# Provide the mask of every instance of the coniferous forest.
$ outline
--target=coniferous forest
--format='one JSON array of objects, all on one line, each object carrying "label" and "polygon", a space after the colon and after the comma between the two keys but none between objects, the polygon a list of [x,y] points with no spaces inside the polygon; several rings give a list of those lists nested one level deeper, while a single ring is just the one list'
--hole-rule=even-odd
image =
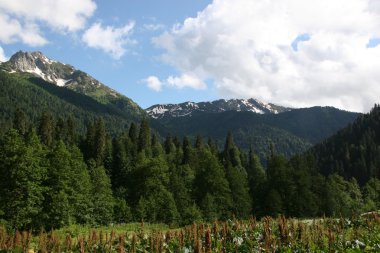
[{"label": "coniferous forest", "polygon": [[377,104],[370,113],[359,117],[355,122],[332,137],[304,154],[287,159],[277,152],[274,145],[268,146],[268,155],[264,165],[252,146],[247,153],[235,145],[231,132],[226,135],[224,149],[219,149],[214,140],[198,137],[194,140],[167,135],[164,139],[150,129],[148,120],[143,120],[138,124],[131,123],[125,132],[116,136],[109,133],[101,116],[89,123],[83,135],[73,117],[57,118],[47,111],[40,115],[37,123],[32,123],[21,109],[14,114],[12,127],[4,131],[0,139],[0,221],[8,227],[20,229],[58,228],[73,224],[103,225],[144,220],[148,222],[182,226],[198,221],[228,220],[232,217],[246,219],[252,216],[260,217],[284,215],[288,217],[347,217],[380,208],[379,140],[380,108]]}]

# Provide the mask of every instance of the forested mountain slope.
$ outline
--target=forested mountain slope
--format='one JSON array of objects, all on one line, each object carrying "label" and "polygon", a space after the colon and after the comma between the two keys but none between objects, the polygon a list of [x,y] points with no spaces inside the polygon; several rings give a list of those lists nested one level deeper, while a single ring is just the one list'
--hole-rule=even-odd
[{"label": "forested mountain slope", "polygon": [[327,175],[335,172],[347,178],[354,177],[362,184],[368,181],[369,177],[375,177],[380,178],[380,106],[376,104],[369,114],[361,115],[351,124],[337,133],[337,134],[317,145],[309,152],[316,157],[317,165],[323,174]]},{"label": "forested mountain slope", "polygon": [[355,120],[359,114],[340,110],[330,107],[313,107],[309,108],[296,109],[276,114],[261,114],[250,112],[241,112],[231,111],[215,113],[193,112],[191,117],[164,117],[153,121],[157,121],[162,124],[165,128],[161,129],[162,135],[169,134],[183,136],[191,136],[194,138],[198,134],[205,137],[211,137],[217,141],[219,145],[223,144],[224,138],[228,131],[232,132],[239,147],[248,150],[251,145],[259,154],[264,159],[268,154],[270,144],[273,143],[276,147],[279,153],[283,154],[289,157],[295,154],[304,152],[313,145],[336,133],[338,130]]},{"label": "forested mountain slope", "polygon": [[71,90],[64,87],[60,87],[28,74],[18,73],[7,73],[0,70],[0,131],[3,132],[11,126],[13,116],[17,108],[23,110],[26,114],[31,123],[36,122],[43,112],[48,111],[58,119],[59,117],[64,118],[72,117],[78,122],[77,130],[83,133],[86,129],[86,125],[93,121],[98,117],[103,117],[106,123],[106,126],[110,133],[119,133],[129,125],[133,121],[137,122],[142,118],[141,114],[124,110],[112,104],[103,104],[90,97]]}]

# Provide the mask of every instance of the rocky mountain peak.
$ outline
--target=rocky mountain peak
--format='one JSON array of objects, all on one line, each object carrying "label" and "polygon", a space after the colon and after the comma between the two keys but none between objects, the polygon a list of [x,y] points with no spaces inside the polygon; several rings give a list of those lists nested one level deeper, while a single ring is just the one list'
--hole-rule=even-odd
[{"label": "rocky mountain peak", "polygon": [[72,76],[76,70],[72,66],[61,63],[50,59],[40,52],[27,52],[19,51],[11,57],[9,61],[2,64],[4,68],[5,67],[11,72],[27,72],[42,78],[46,81],[51,82],[59,86],[64,86],[69,83],[73,81]]},{"label": "rocky mountain peak", "polygon": [[260,114],[275,114],[291,110],[291,108],[284,107],[272,104],[265,103],[255,99],[251,98],[252,99],[232,99],[228,100],[222,99],[217,100],[208,102],[201,102],[197,103],[191,102],[186,102],[178,104],[162,104],[154,105],[146,109],[146,112],[153,118],[159,119],[166,117],[178,117],[191,116],[195,112],[217,113],[227,111],[249,111]]},{"label": "rocky mountain peak", "polygon": [[58,86],[63,86],[71,89],[83,94],[98,98],[103,101],[102,97],[116,98],[121,96],[117,92],[101,83],[97,80],[81,70],[76,70],[73,66],[56,61],[49,58],[39,51],[33,52],[27,52],[19,51],[10,58],[8,62],[1,63],[0,68],[10,73],[29,73],[46,81],[54,84]]}]

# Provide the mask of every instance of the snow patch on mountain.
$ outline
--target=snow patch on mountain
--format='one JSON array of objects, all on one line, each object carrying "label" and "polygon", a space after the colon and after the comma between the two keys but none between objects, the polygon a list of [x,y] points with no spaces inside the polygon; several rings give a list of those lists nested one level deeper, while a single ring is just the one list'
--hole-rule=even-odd
[{"label": "snow patch on mountain", "polygon": [[71,81],[71,79],[67,80],[58,78],[58,79],[55,80],[55,82],[58,86],[62,87],[66,85],[65,84]]},{"label": "snow patch on mountain", "polygon": [[195,112],[199,112],[216,113],[228,111],[239,111],[237,112],[247,111],[259,114],[277,114],[282,112],[292,110],[288,108],[262,102],[255,99],[229,99],[231,100],[220,99],[220,100],[196,103],[192,102],[186,102],[178,104],[161,104],[152,106],[146,109],[146,111],[152,118],[159,119],[165,117],[182,117],[191,116]]}]

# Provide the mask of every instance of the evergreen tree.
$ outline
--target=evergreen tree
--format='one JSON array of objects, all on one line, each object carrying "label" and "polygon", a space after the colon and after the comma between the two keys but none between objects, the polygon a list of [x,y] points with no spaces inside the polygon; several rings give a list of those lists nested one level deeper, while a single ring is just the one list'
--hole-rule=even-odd
[{"label": "evergreen tree", "polygon": [[72,145],[76,143],[77,143],[76,130],[76,124],[74,119],[71,115],[67,120],[66,123],[67,129],[67,133],[65,141],[66,141],[68,145]]},{"label": "evergreen tree", "polygon": [[85,150],[87,160],[91,159],[91,158],[95,160],[97,166],[102,166],[106,155],[107,141],[107,136],[103,119],[102,118],[98,118],[95,123],[96,124],[89,124],[88,128],[87,129]]},{"label": "evergreen tree", "polygon": [[71,180],[73,177],[70,165],[70,154],[67,150],[63,142],[59,141],[53,150],[49,155],[49,171],[47,185],[50,189],[45,194],[44,211],[47,228],[59,228],[66,225],[72,224],[74,221],[73,215],[75,211],[71,205],[69,200],[70,196],[74,194],[75,189],[71,186]]},{"label": "evergreen tree", "polygon": [[151,143],[152,155],[153,158],[158,157],[162,155],[163,155],[164,151],[164,148],[163,150],[162,146],[158,140],[157,136],[154,134],[152,134],[152,139]]},{"label": "evergreen tree", "polygon": [[172,193],[167,188],[169,181],[169,172],[168,167],[163,157],[158,157],[153,159],[149,159],[142,163],[138,169],[138,173],[136,179],[138,181],[135,193],[138,194],[139,198],[137,206],[137,214],[138,218],[153,222],[178,223],[179,216],[175,202]]},{"label": "evergreen tree", "polygon": [[361,212],[363,200],[359,189],[356,181],[346,181],[340,176],[335,174],[328,176],[326,184],[326,190],[325,207],[326,215],[330,216],[339,217],[341,216],[346,217],[350,217],[353,213],[357,214]]},{"label": "evergreen tree", "polygon": [[231,132],[229,132],[226,141],[225,148],[223,152],[223,158],[226,174],[226,178],[229,184],[232,196],[233,204],[233,212],[237,217],[242,218],[247,218],[251,211],[251,199],[249,193],[249,189],[248,184],[247,175],[244,169],[241,164],[240,157],[240,153],[236,146],[235,146]]},{"label": "evergreen tree", "polygon": [[272,196],[277,200],[279,198],[278,205],[282,204],[283,206],[277,210],[281,210],[285,213],[289,213],[289,210],[293,208],[290,204],[291,196],[294,196],[295,192],[295,187],[294,182],[292,176],[292,168],[289,166],[285,157],[276,154],[273,145],[271,148],[271,155],[268,161],[267,172],[267,183],[269,192],[267,194],[272,193]]},{"label": "evergreen tree", "polygon": [[28,126],[27,125],[27,117],[24,111],[19,108],[17,108],[14,115],[13,124],[13,128],[19,132],[21,136],[24,136],[26,134]]},{"label": "evergreen tree", "polygon": [[118,192],[117,196],[125,199],[127,192],[127,186],[129,174],[130,173],[129,168],[130,161],[128,160],[127,155],[124,144],[121,139],[114,138],[112,144],[113,148],[111,174],[112,183],[112,187],[117,194]]},{"label": "evergreen tree", "polygon": [[140,127],[138,139],[138,151],[140,152],[144,150],[149,151],[151,144],[151,136],[149,124],[147,119],[143,119],[145,120],[142,120]]},{"label": "evergreen tree", "polygon": [[84,224],[90,224],[93,220],[92,215],[94,207],[95,202],[91,201],[91,197],[94,194],[91,192],[93,185],[91,182],[91,178],[82,154],[79,148],[74,145],[70,147],[70,171],[69,175],[73,177],[69,179],[69,180],[70,194],[68,198],[70,204],[74,212],[73,217],[75,223]]},{"label": "evergreen tree", "polygon": [[269,216],[276,217],[284,213],[283,208],[282,198],[281,197],[277,190],[272,188],[268,188],[269,191],[268,192],[266,195],[265,202],[264,200],[265,208],[265,214]]},{"label": "evergreen tree", "polygon": [[59,141],[49,155],[49,172],[47,184],[50,190],[46,192],[44,207],[44,212],[46,215],[46,222],[47,226],[56,228],[75,223],[88,223],[91,221],[92,205],[90,196],[91,190],[91,184],[90,177],[82,156],[78,148],[72,146],[72,154],[68,151],[63,141]]},{"label": "evergreen tree", "polygon": [[[228,219],[231,215],[231,209],[233,204],[231,195],[231,191],[229,187],[228,181],[226,179],[224,170],[222,166],[216,157],[207,149],[204,148],[198,151],[198,167],[196,170],[196,174],[194,184],[194,188],[195,198],[202,211],[206,209],[202,208],[207,204],[207,206],[212,206],[212,210],[206,211],[216,213],[218,218],[223,219]],[[205,200],[205,196],[210,196],[211,203],[209,200]]]},{"label": "evergreen tree", "polygon": [[137,143],[138,135],[136,124],[133,122],[132,122],[129,129],[129,134],[128,132],[129,137],[133,143]]},{"label": "evergreen tree", "polygon": [[174,198],[178,211],[180,215],[181,224],[186,225],[191,223],[196,220],[200,220],[202,215],[201,214],[198,207],[195,204],[191,197],[191,189],[194,179],[194,173],[189,165],[180,165],[180,166],[172,168],[170,175],[170,184],[169,188]]},{"label": "evergreen tree", "polygon": [[[112,193],[111,182],[103,167],[95,167],[93,163],[90,167],[90,171],[92,186],[91,194],[92,198],[92,202],[94,203],[93,210],[93,218],[96,224],[107,225],[111,223],[113,219],[114,206],[115,204]],[[124,213],[128,207],[118,206],[125,209]]]},{"label": "evergreen tree", "polygon": [[52,146],[54,139],[54,120],[52,115],[48,112],[44,112],[41,117],[40,119],[38,131],[39,135],[41,139],[41,142],[47,146]]},{"label": "evergreen tree", "polygon": [[366,184],[363,188],[364,209],[364,211],[372,211],[380,209],[380,180],[376,178],[371,178]]},{"label": "evergreen tree", "polygon": [[183,157],[182,164],[190,164],[192,159],[193,151],[192,146],[188,138],[184,136],[182,148],[183,152]]},{"label": "evergreen tree", "polygon": [[127,223],[132,221],[132,214],[131,209],[127,203],[125,199],[121,198],[115,198],[114,203],[113,217],[115,222],[120,224],[121,223]]},{"label": "evergreen tree", "polygon": [[165,140],[164,145],[166,155],[167,154],[173,153],[175,151],[176,147],[173,142],[172,137],[169,135],[168,135]]},{"label": "evergreen tree", "polygon": [[204,147],[204,144],[202,136],[198,135],[196,137],[195,144],[195,148],[199,150]]},{"label": "evergreen tree", "polygon": [[266,215],[263,213],[264,207],[264,187],[266,183],[266,177],[265,172],[260,161],[260,158],[255,154],[251,148],[249,152],[249,162],[247,170],[248,176],[248,183],[253,206],[252,207],[253,213],[256,215]]},{"label": "evergreen tree", "polygon": [[0,147],[0,197],[0,204],[3,214],[0,214],[0,217],[8,222],[11,227],[22,229],[27,229],[43,225],[43,221],[41,218],[41,208],[43,200],[43,194],[45,190],[43,183],[46,177],[46,169],[43,163],[44,153],[40,143],[34,131],[31,132],[26,144],[18,131],[11,129],[3,138]]},{"label": "evergreen tree", "polygon": [[105,127],[104,122],[102,118],[100,118],[96,121],[95,126],[95,131],[94,150],[94,154],[93,158],[95,159],[97,166],[98,166],[102,165],[105,157],[106,147],[107,140]]}]

